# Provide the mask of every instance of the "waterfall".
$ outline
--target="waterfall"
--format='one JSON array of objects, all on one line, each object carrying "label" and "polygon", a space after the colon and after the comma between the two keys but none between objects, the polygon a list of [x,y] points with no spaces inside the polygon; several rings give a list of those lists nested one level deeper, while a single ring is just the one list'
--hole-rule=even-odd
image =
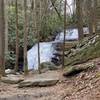
[{"label": "waterfall", "polygon": [[[54,49],[52,45],[52,42],[41,42],[40,45],[40,62],[43,63],[41,62],[51,61],[51,57],[52,59]],[[28,65],[29,69],[36,69],[34,70],[38,69],[38,46],[36,43],[28,52]]]},{"label": "waterfall", "polygon": [[[55,45],[54,44],[58,42],[62,42],[63,41],[64,33],[62,32],[60,33],[56,36],[56,37],[54,41],[48,42],[40,42],[40,63],[45,62],[47,62],[51,61],[53,56],[55,56],[53,54],[55,50]],[[38,68],[38,45],[36,44],[28,51],[27,55],[28,63],[28,67],[29,71],[31,69],[37,70]],[[78,29],[74,28],[76,29],[70,29],[66,30],[66,41],[73,40],[78,40]],[[87,27],[85,27],[84,29],[83,27],[84,34],[88,34],[89,32]]]}]

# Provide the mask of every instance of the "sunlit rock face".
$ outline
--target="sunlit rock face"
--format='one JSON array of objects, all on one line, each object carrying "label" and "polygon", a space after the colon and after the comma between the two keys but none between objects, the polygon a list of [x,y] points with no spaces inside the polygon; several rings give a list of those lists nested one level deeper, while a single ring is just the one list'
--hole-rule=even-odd
[{"label": "sunlit rock face", "polygon": [[[54,55],[56,47],[55,47],[58,42],[63,42],[64,37],[64,33],[62,32],[60,33],[56,36],[56,37],[54,41],[48,42],[41,42],[40,45],[40,63],[47,62],[51,62],[52,60],[53,57],[54,59]],[[36,44],[28,51],[27,55],[28,54],[27,56],[28,60],[28,66],[29,70],[32,69],[33,69],[37,70],[38,68],[38,45]],[[65,39],[67,41],[78,40],[78,31],[75,27],[75,29],[70,29],[66,30],[66,34]],[[88,28],[83,28],[85,34],[88,34],[89,33]]]}]

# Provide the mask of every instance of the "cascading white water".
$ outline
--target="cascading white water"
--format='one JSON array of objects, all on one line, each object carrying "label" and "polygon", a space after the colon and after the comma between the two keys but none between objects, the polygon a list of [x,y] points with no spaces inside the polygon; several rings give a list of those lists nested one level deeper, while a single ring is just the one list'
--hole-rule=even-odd
[{"label": "cascading white water", "polygon": [[[40,45],[40,63],[45,62],[51,61],[51,60],[53,56],[53,52],[54,54],[55,48],[54,43],[61,42],[63,41],[64,33],[62,32],[56,36],[55,41],[49,42],[41,42]],[[38,45],[36,44],[28,51],[27,55],[28,53],[27,57],[28,61],[28,69],[31,70],[29,69],[33,69],[37,70],[38,68]],[[66,41],[69,40],[78,40],[78,30],[76,29],[68,29],[66,32]],[[83,28],[83,30],[85,34],[89,33],[88,28]]]},{"label": "cascading white water", "polygon": [[[65,41],[66,39],[66,41],[71,40],[77,40],[78,38],[78,30],[74,29],[72,30],[70,29],[66,31]],[[64,37],[64,33],[62,32],[56,36],[55,41],[63,41]]]},{"label": "cascading white water", "polygon": [[[70,29],[66,30],[66,35],[65,39],[66,41],[71,40],[77,40],[78,38],[78,29],[74,28],[75,29]],[[64,37],[64,33],[62,32],[56,36],[55,41],[63,41]],[[84,27],[83,30],[84,34],[88,34],[89,33],[89,29],[86,27]]]},{"label": "cascading white water", "polygon": [[[43,63],[41,62],[51,61],[51,57],[52,59],[54,49],[52,45],[52,42],[44,42],[42,43],[41,41],[40,46],[40,62]],[[38,68],[38,46],[36,43],[28,52],[28,67],[29,69],[33,69],[37,70]]]}]

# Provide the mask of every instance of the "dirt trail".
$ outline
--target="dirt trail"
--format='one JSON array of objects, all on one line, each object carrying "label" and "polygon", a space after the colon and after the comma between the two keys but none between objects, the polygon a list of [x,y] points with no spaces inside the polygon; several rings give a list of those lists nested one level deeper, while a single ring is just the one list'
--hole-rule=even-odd
[{"label": "dirt trail", "polygon": [[[100,100],[100,58],[94,60],[91,60],[95,62],[96,67],[95,69],[89,70],[85,72],[81,72],[81,73],[71,77],[64,78],[62,75],[62,71],[57,71],[56,74],[58,73],[60,75],[60,79],[59,83],[54,86],[46,87],[38,87],[28,88],[24,88],[20,89],[16,87],[18,86],[16,85],[5,84],[1,82],[0,85],[0,100]],[[3,99],[6,98],[8,99]]]}]

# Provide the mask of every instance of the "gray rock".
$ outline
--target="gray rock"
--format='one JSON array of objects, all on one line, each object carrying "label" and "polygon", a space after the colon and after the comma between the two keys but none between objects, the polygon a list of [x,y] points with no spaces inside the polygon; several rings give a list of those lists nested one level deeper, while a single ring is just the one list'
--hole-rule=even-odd
[{"label": "gray rock", "polygon": [[65,56],[68,56],[71,52],[71,50],[67,50],[69,51],[65,51]]},{"label": "gray rock", "polygon": [[12,84],[16,84],[24,80],[24,78],[20,77],[22,76],[10,74],[5,77],[2,77],[1,80],[2,82]]},{"label": "gray rock", "polygon": [[56,85],[56,84],[59,80],[59,74],[55,71],[48,71],[48,72],[40,74],[34,75],[34,77],[32,77],[28,78],[23,81],[19,83],[18,87],[20,88],[25,87],[29,87],[40,86],[44,86],[42,87],[47,86]]},{"label": "gray rock", "polygon": [[39,78],[41,79],[37,78],[39,79],[30,79],[23,81],[21,83],[20,82],[18,87],[20,88],[24,87],[28,87],[41,86],[42,87],[55,85],[59,80],[55,78],[50,78],[52,79],[48,78],[50,79],[44,78],[45,79],[41,78],[43,79]]},{"label": "gray rock", "polygon": [[70,66],[67,68],[65,68],[65,71],[63,75],[66,76],[73,76],[79,73],[88,69],[96,68],[95,67],[95,66],[94,62],[90,62],[90,63],[85,64],[82,66],[83,65],[79,66]]},{"label": "gray rock", "polygon": [[41,65],[41,70],[57,70],[58,68],[54,63],[50,62],[45,62],[41,63],[40,67]]},{"label": "gray rock", "polygon": [[[62,51],[57,51],[57,52],[53,54],[56,56],[60,57],[64,54],[63,53]],[[65,52],[65,56],[68,56],[71,52],[71,50],[66,50]]]}]

